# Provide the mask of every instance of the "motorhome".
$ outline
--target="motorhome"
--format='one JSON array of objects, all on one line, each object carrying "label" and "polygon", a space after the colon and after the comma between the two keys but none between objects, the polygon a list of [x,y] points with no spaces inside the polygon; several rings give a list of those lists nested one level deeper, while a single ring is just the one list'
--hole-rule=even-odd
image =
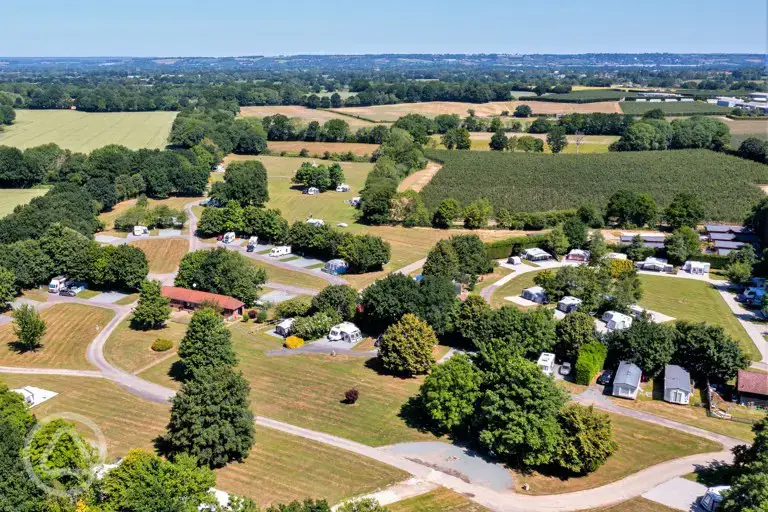
[{"label": "motorhome", "polygon": [[222,241],[224,244],[228,244],[234,242],[236,236],[234,232],[228,232],[224,234]]},{"label": "motorhome", "polygon": [[269,257],[280,257],[291,254],[291,246],[278,246],[274,247],[270,250]]},{"label": "motorhome", "polygon": [[362,340],[362,334],[359,328],[354,324],[350,322],[345,322],[333,326],[328,336],[328,340],[333,341],[344,341],[348,343],[352,343]]},{"label": "motorhome", "polygon": [[252,252],[256,249],[255,248],[258,243],[258,237],[256,236],[251,236],[248,241],[247,246],[246,248],[247,252]]},{"label": "motorhome", "polygon": [[554,373],[555,365],[555,356],[553,353],[549,353],[543,352],[540,356],[537,362],[537,365],[542,371],[545,375],[551,375]]},{"label": "motorhome", "polygon": [[137,225],[133,227],[133,235],[136,236],[142,236],[149,235],[149,231],[147,227],[143,226],[139,226]]},{"label": "motorhome", "polygon": [[48,291],[49,293],[58,294],[62,289],[66,288],[67,276],[61,275],[54,278],[50,280]]}]

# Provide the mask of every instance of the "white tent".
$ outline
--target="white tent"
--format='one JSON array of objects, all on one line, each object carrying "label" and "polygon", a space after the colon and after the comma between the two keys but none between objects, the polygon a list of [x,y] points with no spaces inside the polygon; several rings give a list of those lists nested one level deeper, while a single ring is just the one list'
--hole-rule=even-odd
[{"label": "white tent", "polygon": [[683,270],[689,273],[699,275],[703,275],[709,272],[711,267],[711,264],[707,262],[693,261],[686,261],[683,267]]},{"label": "white tent", "polygon": [[559,301],[557,305],[557,309],[562,312],[567,314],[577,309],[581,305],[583,301],[581,299],[571,296],[565,296]]},{"label": "white tent", "polygon": [[51,391],[31,386],[26,386],[22,388],[11,390],[22,395],[25,401],[30,407],[34,407],[58,395],[58,393]]}]

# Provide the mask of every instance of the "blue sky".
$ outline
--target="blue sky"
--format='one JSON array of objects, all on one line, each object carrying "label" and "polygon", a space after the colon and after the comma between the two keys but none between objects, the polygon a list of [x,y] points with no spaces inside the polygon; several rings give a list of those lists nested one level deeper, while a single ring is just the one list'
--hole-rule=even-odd
[{"label": "blue sky", "polygon": [[272,55],[304,53],[484,53],[685,52],[733,52],[766,53],[767,0],[736,0],[729,2],[702,0],[647,0],[639,3],[620,0],[550,0],[546,2],[503,0],[390,0],[383,2],[331,2],[296,0],[0,0],[0,17],[6,19],[0,39],[0,56],[201,56]]}]

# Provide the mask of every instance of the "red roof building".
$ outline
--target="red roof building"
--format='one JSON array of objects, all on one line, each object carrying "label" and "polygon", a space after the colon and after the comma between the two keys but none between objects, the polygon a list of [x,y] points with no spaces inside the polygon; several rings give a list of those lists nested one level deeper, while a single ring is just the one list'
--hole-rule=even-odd
[{"label": "red roof building", "polygon": [[741,405],[755,404],[760,405],[768,405],[768,374],[760,372],[751,372],[739,369],[737,381],[737,389]]},{"label": "red roof building", "polygon": [[172,306],[186,310],[195,310],[201,307],[209,305],[213,305],[222,310],[222,314],[228,318],[236,318],[242,315],[245,305],[244,303],[234,297],[179,287],[169,286],[162,286],[162,295],[169,298]]}]

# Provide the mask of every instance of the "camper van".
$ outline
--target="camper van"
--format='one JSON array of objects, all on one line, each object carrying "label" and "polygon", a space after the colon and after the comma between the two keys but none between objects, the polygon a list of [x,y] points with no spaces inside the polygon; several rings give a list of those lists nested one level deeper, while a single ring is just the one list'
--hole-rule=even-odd
[{"label": "camper van", "polygon": [[149,235],[149,231],[147,227],[143,226],[141,226],[135,225],[133,229],[133,235],[136,236],[140,236]]},{"label": "camper van", "polygon": [[291,246],[278,246],[271,249],[269,255],[271,257],[280,257],[291,254]]},{"label": "camper van", "polygon": [[236,236],[234,232],[228,232],[224,234],[222,241],[224,244],[228,244],[234,242]]},{"label": "camper van", "polygon": [[344,183],[340,183],[336,188],[336,192],[349,192],[350,190],[350,186]]},{"label": "camper van", "polygon": [[352,322],[343,322],[343,323],[333,326],[328,336],[328,341],[344,341],[348,343],[354,343],[360,341],[362,338],[362,334],[359,328],[357,328]]},{"label": "camper van", "polygon": [[543,352],[540,356],[537,362],[537,365],[545,375],[549,376],[553,374],[555,367],[555,354]]},{"label": "camper van", "polygon": [[58,294],[62,289],[66,288],[67,276],[62,275],[53,278],[49,284],[48,292],[51,293]]},{"label": "camper van", "polygon": [[258,237],[256,236],[251,236],[248,241],[247,248],[246,247],[247,252],[252,252],[256,249],[255,248],[258,243]]}]

